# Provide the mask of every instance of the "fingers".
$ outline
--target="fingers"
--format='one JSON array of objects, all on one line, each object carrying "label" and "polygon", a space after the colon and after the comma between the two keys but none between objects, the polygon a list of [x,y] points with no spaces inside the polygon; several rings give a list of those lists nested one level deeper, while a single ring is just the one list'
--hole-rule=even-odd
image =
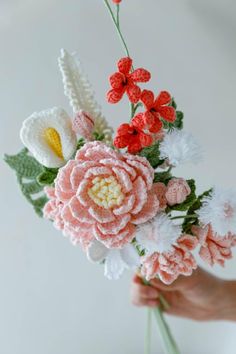
[{"label": "fingers", "polygon": [[134,305],[139,306],[157,307],[159,305],[159,301],[158,297],[159,295],[159,291],[155,288],[152,287],[148,285],[144,285],[141,279],[136,275],[133,279],[131,290],[131,300]]}]

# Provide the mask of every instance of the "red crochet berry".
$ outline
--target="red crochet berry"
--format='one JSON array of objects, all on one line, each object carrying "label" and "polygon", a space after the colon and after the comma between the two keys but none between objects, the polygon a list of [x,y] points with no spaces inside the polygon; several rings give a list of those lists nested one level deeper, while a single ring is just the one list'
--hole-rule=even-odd
[{"label": "red crochet berry", "polygon": [[114,3],[117,4],[121,3],[122,0],[113,0]]},{"label": "red crochet berry", "polygon": [[117,64],[118,70],[119,71],[110,76],[110,83],[112,88],[107,94],[107,98],[109,103],[116,103],[120,101],[126,91],[130,102],[135,103],[139,101],[141,94],[141,89],[135,84],[138,82],[146,82],[150,80],[151,74],[146,70],[142,68],[139,68],[130,73],[132,66],[132,59],[128,57],[119,60]]},{"label": "red crochet berry", "polygon": [[153,141],[152,137],[148,134],[144,133],[143,131],[138,129],[131,124],[121,124],[119,128],[117,130],[117,134],[114,140],[114,146],[117,148],[123,148],[127,147],[129,153],[133,154],[138,152],[143,148],[151,145]]},{"label": "red crochet berry", "polygon": [[160,131],[162,127],[162,123],[160,119],[161,118],[171,123],[175,121],[176,117],[176,112],[174,108],[168,105],[171,103],[171,95],[166,91],[161,91],[157,98],[155,100],[153,92],[148,90],[144,90],[140,98],[144,105],[146,110],[140,117],[139,115],[133,118],[136,123],[141,126],[142,124],[145,129],[147,129],[152,133],[156,133]]}]

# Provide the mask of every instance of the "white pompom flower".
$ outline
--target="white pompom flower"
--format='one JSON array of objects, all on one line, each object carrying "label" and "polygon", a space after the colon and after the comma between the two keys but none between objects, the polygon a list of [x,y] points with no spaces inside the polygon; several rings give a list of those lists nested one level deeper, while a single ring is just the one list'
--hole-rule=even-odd
[{"label": "white pompom flower", "polygon": [[176,129],[166,134],[163,140],[160,144],[160,157],[163,159],[168,159],[169,164],[176,167],[181,164],[190,162],[193,163],[197,163],[201,158],[202,154],[202,150],[199,144],[193,136],[192,134],[184,131]]},{"label": "white pompom flower", "polygon": [[210,224],[212,225],[213,231],[219,235],[224,236],[230,233],[236,234],[236,190],[225,190],[216,186],[210,196],[203,199],[203,204],[197,213],[201,222],[205,225]]},{"label": "white pompom flower", "polygon": [[172,246],[174,245],[181,234],[181,228],[179,225],[175,225],[172,220],[170,220],[168,216],[164,213],[160,213],[150,221],[141,225],[137,229],[137,231],[135,236],[138,244],[145,250],[147,255],[150,255],[156,252],[161,253],[167,252],[172,250]]},{"label": "white pompom flower", "polygon": [[21,140],[38,162],[47,167],[52,168],[62,167],[72,156],[76,150],[77,142],[76,135],[72,128],[72,123],[70,118],[64,110],[56,107],[54,108],[34,113],[24,121],[20,133]]},{"label": "white pompom flower", "polygon": [[132,244],[127,244],[121,249],[109,249],[104,246],[101,242],[96,240],[92,241],[87,250],[87,256],[90,261],[95,262],[100,262],[105,261],[104,268],[104,275],[110,280],[118,280],[123,273],[125,269],[136,269],[140,264],[140,260],[137,252]]}]

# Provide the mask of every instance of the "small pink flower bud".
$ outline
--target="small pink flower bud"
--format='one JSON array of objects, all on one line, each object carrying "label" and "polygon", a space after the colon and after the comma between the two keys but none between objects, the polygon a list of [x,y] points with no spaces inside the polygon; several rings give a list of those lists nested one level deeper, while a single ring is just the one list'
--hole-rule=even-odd
[{"label": "small pink flower bud", "polygon": [[73,123],[73,130],[87,140],[92,140],[92,134],[94,127],[94,121],[92,117],[87,113],[84,111],[80,110],[75,116]]},{"label": "small pink flower bud", "polygon": [[183,203],[191,192],[191,190],[189,186],[186,181],[182,178],[174,178],[170,180],[167,186],[166,197],[168,205],[173,206],[171,205],[179,204]]}]

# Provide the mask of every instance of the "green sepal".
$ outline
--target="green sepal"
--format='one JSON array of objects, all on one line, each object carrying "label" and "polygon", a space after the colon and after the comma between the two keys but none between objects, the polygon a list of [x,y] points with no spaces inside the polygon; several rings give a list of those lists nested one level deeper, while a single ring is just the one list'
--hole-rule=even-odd
[{"label": "green sepal", "polygon": [[44,168],[44,171],[37,176],[37,181],[41,186],[52,185],[53,185],[58,173],[58,169],[54,169]]},{"label": "green sepal", "polygon": [[172,123],[168,122],[163,119],[162,120],[164,128],[165,129],[169,131],[174,130],[172,129],[176,129],[180,130],[183,129],[183,125],[184,113],[181,111],[177,110],[177,105],[174,99],[173,97],[170,106],[172,106],[176,111],[176,120]]},{"label": "green sepal", "polygon": [[152,145],[144,148],[139,152],[139,155],[146,158],[149,162],[151,166],[155,169],[156,168],[164,163],[164,160],[160,158],[159,142],[157,142]]},{"label": "green sepal", "polygon": [[195,202],[197,197],[196,196],[196,188],[195,181],[192,179],[188,180],[186,180],[191,190],[191,192],[186,199],[182,204],[177,204],[172,206],[168,206],[168,210],[185,211],[189,209]]},{"label": "green sepal", "polygon": [[99,134],[99,133],[95,131],[94,133],[93,131],[93,134],[94,140],[99,141],[103,141],[105,137],[105,135],[103,133]]}]

